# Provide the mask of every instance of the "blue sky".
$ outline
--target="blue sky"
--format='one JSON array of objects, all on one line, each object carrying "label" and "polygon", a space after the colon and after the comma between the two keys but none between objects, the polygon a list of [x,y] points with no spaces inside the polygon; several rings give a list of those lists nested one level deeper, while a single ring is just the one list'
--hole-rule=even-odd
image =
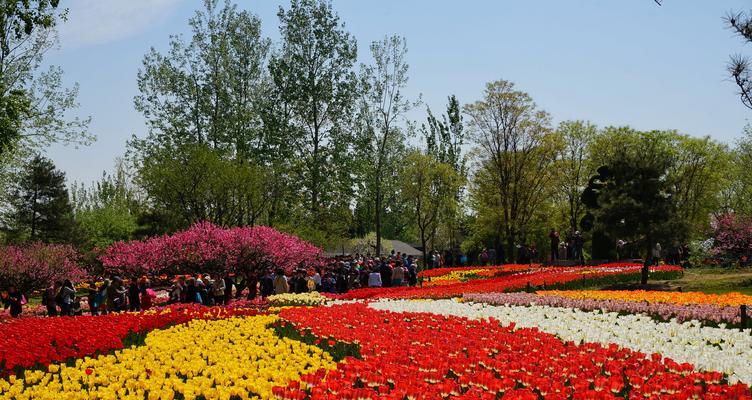
[{"label": "blue sky", "polygon": [[[424,102],[435,111],[443,110],[447,95],[456,94],[463,104],[480,98],[486,82],[503,78],[513,82],[553,116],[555,122],[570,119],[587,119],[599,125],[630,125],[639,129],[673,129],[696,136],[707,135],[730,144],[738,137],[752,112],[740,104],[724,69],[730,53],[752,54],[752,49],[724,27],[721,18],[729,9],[744,10],[750,6],[747,1],[667,0],[659,7],[651,0],[540,0],[536,1],[334,0],[333,6],[359,43],[359,58],[366,62],[369,43],[391,33],[407,37],[410,80],[407,93],[414,98],[421,94]],[[147,131],[142,117],[133,107],[133,97],[137,94],[136,75],[148,48],[166,49],[170,34],[189,34],[186,21],[203,2],[194,0],[70,0],[60,2],[71,10],[69,22],[61,28],[61,47],[48,55],[48,61],[65,69],[67,81],[80,83],[80,115],[94,118],[90,130],[99,137],[94,145],[77,149],[55,146],[47,152],[72,181],[91,182],[113,167],[114,159],[124,153],[126,140],[133,134],[141,136]],[[265,35],[278,41],[276,9],[288,1],[260,0],[238,0],[239,6],[260,16]],[[425,105],[409,114],[409,118],[423,122]]]}]

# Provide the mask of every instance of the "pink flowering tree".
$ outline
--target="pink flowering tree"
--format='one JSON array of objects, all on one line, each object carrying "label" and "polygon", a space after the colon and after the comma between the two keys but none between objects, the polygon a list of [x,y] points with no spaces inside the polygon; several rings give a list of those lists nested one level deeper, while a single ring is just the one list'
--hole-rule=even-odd
[{"label": "pink flowering tree", "polygon": [[86,272],[78,266],[79,255],[73,247],[68,245],[35,243],[22,246],[8,246],[0,247],[0,284],[4,289],[10,286],[14,286],[27,295],[33,291],[44,289],[51,283],[68,279],[75,282],[87,278]]},{"label": "pink flowering tree", "polygon": [[100,258],[107,273],[129,276],[192,273],[211,273],[215,274],[236,273],[257,273],[269,268],[280,268],[289,271],[299,264],[311,265],[319,261],[322,255],[322,250],[292,235],[280,232],[272,228],[263,226],[222,228],[207,222],[197,224],[186,230],[171,235],[156,237],[142,241],[120,242],[110,246]]},{"label": "pink flowering tree", "polygon": [[745,257],[748,259],[752,254],[752,218],[739,215],[732,213],[728,213],[720,216],[712,223],[714,242],[713,252],[718,256],[739,260]]}]

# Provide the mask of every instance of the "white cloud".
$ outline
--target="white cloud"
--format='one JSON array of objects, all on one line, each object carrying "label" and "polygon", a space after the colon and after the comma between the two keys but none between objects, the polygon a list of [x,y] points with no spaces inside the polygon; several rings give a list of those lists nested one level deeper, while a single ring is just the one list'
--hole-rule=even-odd
[{"label": "white cloud", "polygon": [[162,21],[173,11],[180,0],[74,0],[63,4],[69,10],[68,21],[59,27],[61,41],[67,47],[71,46],[75,47],[108,43],[129,37],[143,32]]}]

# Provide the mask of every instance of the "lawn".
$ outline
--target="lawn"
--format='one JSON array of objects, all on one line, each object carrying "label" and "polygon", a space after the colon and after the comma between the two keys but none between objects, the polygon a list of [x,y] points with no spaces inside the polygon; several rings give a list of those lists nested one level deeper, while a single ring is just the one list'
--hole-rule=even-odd
[{"label": "lawn", "polygon": [[746,268],[742,269],[736,268],[698,268],[696,269],[686,269],[683,276],[679,279],[668,282],[673,286],[681,287],[683,291],[697,291],[712,294],[721,294],[731,292],[740,292],[744,294],[752,295],[752,268]]}]

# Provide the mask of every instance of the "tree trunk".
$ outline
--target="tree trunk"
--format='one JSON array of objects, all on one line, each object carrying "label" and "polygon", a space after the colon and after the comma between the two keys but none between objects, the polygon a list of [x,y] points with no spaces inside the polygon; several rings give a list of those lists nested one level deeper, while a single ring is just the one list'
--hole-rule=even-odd
[{"label": "tree trunk", "polygon": [[[381,185],[381,181],[379,176],[377,176],[376,181],[376,199],[375,203],[376,207],[375,212],[375,223],[376,245],[376,257],[380,257],[381,243],[382,238],[381,235]],[[380,174],[380,171],[377,171],[377,174]]]}]

